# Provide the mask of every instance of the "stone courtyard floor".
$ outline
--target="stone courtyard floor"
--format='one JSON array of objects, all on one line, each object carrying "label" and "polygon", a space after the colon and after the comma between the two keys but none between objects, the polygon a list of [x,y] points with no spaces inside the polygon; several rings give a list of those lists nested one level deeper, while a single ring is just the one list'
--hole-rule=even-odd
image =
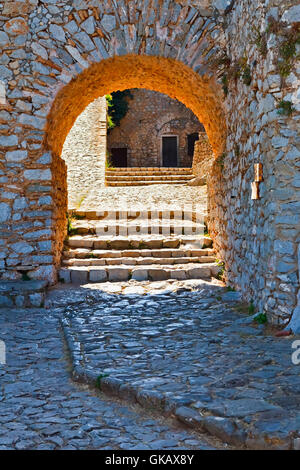
[{"label": "stone courtyard floor", "polygon": [[150,209],[154,207],[157,208],[168,205],[175,206],[179,209],[183,205],[198,205],[205,208],[207,207],[207,186],[195,187],[189,186],[185,184],[156,184],[158,185],[141,186],[113,187],[100,186],[94,189],[76,202],[70,201],[69,205],[73,209],[80,209],[81,211],[98,209],[103,210],[107,210],[125,208],[130,207],[132,211],[136,208]]},{"label": "stone courtyard floor", "polygon": [[293,365],[291,359],[293,337],[277,338],[270,327],[256,324],[239,301],[237,292],[229,292],[217,281],[213,283],[198,280],[180,281],[109,283],[68,287],[61,285],[51,290],[44,309],[0,310],[0,338],[5,340],[7,351],[7,365],[0,367],[0,449],[184,449],[275,448],[290,449],[299,447],[300,427],[300,385],[299,366]]}]

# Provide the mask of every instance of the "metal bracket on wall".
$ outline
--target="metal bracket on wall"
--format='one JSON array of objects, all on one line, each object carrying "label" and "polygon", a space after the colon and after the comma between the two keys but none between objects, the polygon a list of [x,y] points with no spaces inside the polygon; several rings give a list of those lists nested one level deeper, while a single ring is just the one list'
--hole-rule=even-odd
[{"label": "metal bracket on wall", "polygon": [[259,189],[259,185],[263,180],[263,167],[261,163],[258,163],[254,164],[254,182],[251,183],[251,199],[254,200],[260,199]]}]

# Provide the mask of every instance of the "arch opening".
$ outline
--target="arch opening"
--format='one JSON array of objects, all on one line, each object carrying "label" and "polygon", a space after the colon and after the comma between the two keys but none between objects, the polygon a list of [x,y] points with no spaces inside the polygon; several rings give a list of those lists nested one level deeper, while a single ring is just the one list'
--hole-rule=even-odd
[{"label": "arch opening", "polygon": [[221,154],[225,147],[226,135],[225,115],[221,103],[220,92],[213,78],[201,77],[189,67],[182,63],[173,59],[158,57],[128,55],[120,57],[111,58],[90,66],[58,92],[48,116],[46,132],[46,147],[55,155],[59,156],[66,138],[76,119],[91,102],[105,94],[132,88],[144,88],[163,93],[181,102],[190,108],[204,126],[215,155]]}]

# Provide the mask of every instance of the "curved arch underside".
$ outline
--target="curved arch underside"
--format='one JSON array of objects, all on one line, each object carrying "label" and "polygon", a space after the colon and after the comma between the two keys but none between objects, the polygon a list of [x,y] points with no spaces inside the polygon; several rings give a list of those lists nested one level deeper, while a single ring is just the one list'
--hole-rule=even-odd
[{"label": "curved arch underside", "polygon": [[132,88],[145,88],[167,94],[172,98],[177,99],[191,109],[204,126],[216,157],[222,152],[225,146],[226,134],[226,128],[224,112],[222,108],[219,90],[214,80],[208,77],[201,77],[189,67],[176,60],[152,56],[127,55],[108,59],[92,65],[60,90],[55,99],[47,120],[46,139],[46,147],[56,155],[60,155],[66,137],[77,117],[81,114],[88,104],[99,97],[112,92]]}]

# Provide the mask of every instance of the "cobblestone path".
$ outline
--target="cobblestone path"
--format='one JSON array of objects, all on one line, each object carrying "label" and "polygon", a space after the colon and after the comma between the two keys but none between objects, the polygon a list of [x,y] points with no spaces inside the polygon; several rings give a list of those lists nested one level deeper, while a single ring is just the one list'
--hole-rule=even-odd
[{"label": "cobblestone path", "polygon": [[[15,449],[169,449],[209,449],[226,447],[179,427],[171,421],[163,421],[156,416],[138,407],[128,406],[117,400],[112,401],[83,386],[78,386],[71,381],[69,367],[65,355],[61,332],[59,326],[60,309],[38,309],[18,310],[0,309],[0,339],[5,340],[7,352],[7,365],[0,365],[0,450]],[[83,294],[79,292],[79,297],[84,298]]]},{"label": "cobblestone path", "polygon": [[126,208],[130,207],[133,211],[136,208],[149,209],[175,205],[178,210],[184,205],[198,205],[205,208],[207,207],[207,190],[206,186],[196,187],[185,185],[160,184],[162,185],[122,187],[110,187],[100,186],[88,194],[75,205],[71,200],[69,205],[82,211],[89,210],[108,210]]},{"label": "cobblestone path", "polygon": [[[120,296],[109,292],[109,282],[98,291],[86,286],[86,298],[67,306],[62,321],[64,332],[72,354],[73,364],[76,374],[85,380],[95,381],[100,375],[102,390],[147,407],[156,407],[167,415],[175,415],[181,421],[188,423],[199,430],[205,430],[235,445],[243,444],[251,448],[298,448],[300,440],[300,385],[299,366],[292,364],[293,342],[296,337],[276,338],[271,327],[256,323],[239,301],[239,293],[227,292],[224,287],[203,281],[197,280],[176,283],[160,282],[141,286],[133,283]],[[67,298],[71,300],[76,293],[76,288]]]}]

